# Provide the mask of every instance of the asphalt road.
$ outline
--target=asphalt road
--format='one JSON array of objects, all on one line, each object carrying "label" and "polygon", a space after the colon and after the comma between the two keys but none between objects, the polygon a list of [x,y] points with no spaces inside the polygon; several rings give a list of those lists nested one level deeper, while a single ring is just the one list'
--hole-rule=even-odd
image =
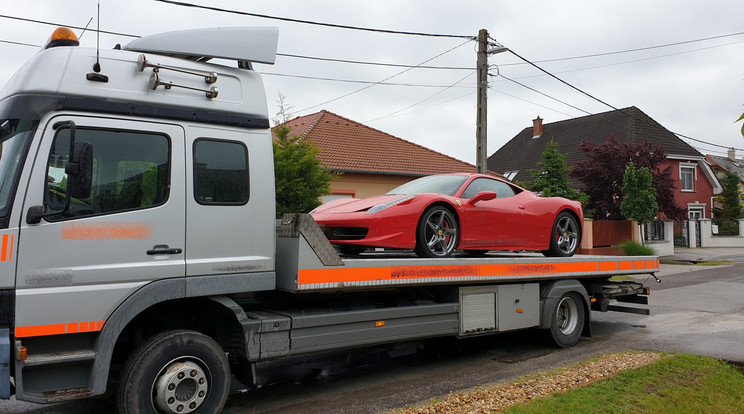
[{"label": "asphalt road", "polygon": [[[480,384],[511,379],[527,373],[537,372],[583,360],[604,352],[631,350],[655,350],[703,354],[744,364],[744,262],[736,265],[707,268],[680,268],[681,273],[663,276],[659,285],[652,278],[646,282],[652,289],[650,300],[651,316],[610,312],[606,313],[592,312],[592,338],[582,338],[575,347],[559,350],[548,345],[533,331],[462,340],[442,339],[300,358],[259,365],[259,374],[267,386],[248,390],[236,383],[224,414],[251,413],[374,413],[414,403]],[[52,406],[10,401],[0,402],[0,413],[113,413],[113,405],[108,401],[93,400],[58,404]]]}]

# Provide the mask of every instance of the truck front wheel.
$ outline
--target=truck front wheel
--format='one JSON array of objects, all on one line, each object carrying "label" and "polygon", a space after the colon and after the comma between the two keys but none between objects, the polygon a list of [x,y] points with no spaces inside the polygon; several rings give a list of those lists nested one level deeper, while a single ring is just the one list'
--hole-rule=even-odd
[{"label": "truck front wheel", "polygon": [[209,337],[198,332],[187,330],[170,330],[154,336],[137,349],[129,358],[123,371],[117,395],[117,405],[120,414],[149,413],[167,414],[212,413],[220,412],[227,399],[230,383],[229,364],[225,353],[219,345]]}]

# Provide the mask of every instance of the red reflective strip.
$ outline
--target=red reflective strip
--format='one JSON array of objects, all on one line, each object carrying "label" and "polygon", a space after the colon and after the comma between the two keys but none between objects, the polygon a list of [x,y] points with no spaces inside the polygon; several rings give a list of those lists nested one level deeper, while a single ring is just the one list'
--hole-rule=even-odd
[{"label": "red reflective strip", "polygon": [[8,261],[12,261],[13,255],[13,249],[14,239],[14,235],[11,235],[10,243],[10,247],[8,253],[9,256]]},{"label": "red reflective strip", "polygon": [[7,261],[7,257],[8,245],[9,237],[7,234],[2,236],[2,249],[0,252],[0,261],[4,262]]},{"label": "red reflective strip", "polygon": [[66,325],[64,324],[53,324],[49,325],[28,326],[22,327],[16,327],[15,332],[15,337],[25,337],[42,336],[49,335],[64,334]]},{"label": "red reflective strip", "polygon": [[79,322],[55,324],[30,326],[15,327],[15,337],[32,337],[39,336],[56,335],[68,333],[89,332],[95,332],[100,331],[105,323],[105,321],[92,321],[88,322]]}]

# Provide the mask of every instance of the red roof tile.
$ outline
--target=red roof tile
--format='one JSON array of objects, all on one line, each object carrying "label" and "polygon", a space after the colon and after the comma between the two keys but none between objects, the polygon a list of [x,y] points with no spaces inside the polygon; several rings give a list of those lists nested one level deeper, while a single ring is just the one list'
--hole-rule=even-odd
[{"label": "red roof tile", "polygon": [[458,172],[475,172],[475,166],[356,122],[324,110],[317,113],[293,119],[287,122],[292,136],[305,134],[307,139],[318,145],[321,150],[318,156],[325,167],[338,171],[421,176],[425,175]]}]

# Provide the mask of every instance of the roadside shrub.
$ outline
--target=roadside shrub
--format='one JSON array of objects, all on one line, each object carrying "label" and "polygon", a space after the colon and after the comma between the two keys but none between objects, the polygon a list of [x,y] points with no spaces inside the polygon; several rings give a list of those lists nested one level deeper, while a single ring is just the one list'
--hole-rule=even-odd
[{"label": "roadside shrub", "polygon": [[639,243],[631,240],[621,242],[621,246],[626,255],[631,256],[653,256],[657,255],[656,251],[652,247],[645,245]]}]

